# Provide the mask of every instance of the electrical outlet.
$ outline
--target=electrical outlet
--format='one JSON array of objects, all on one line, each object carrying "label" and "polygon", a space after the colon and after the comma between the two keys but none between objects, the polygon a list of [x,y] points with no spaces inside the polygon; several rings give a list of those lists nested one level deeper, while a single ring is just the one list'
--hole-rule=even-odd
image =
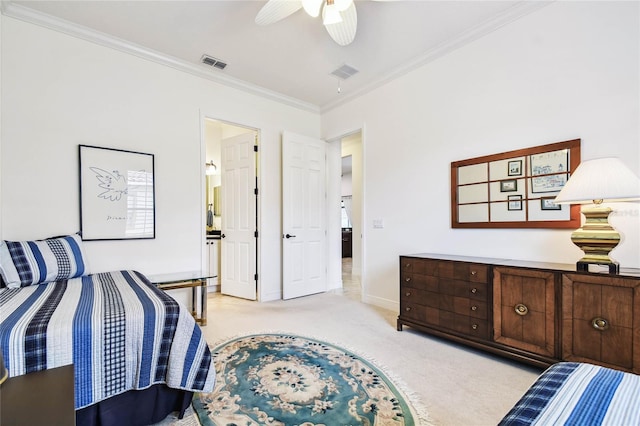
[{"label": "electrical outlet", "polygon": [[384,228],[384,223],[383,219],[374,219],[373,222],[373,228],[376,229],[380,229]]}]

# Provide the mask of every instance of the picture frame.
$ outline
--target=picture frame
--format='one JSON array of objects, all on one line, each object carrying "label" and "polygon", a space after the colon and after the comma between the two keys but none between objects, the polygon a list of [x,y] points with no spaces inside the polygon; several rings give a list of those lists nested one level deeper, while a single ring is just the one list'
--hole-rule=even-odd
[{"label": "picture frame", "polygon": [[557,174],[555,175],[550,175],[539,177],[533,177],[531,180],[531,193],[540,193],[559,192],[564,186],[568,180],[569,174]]},{"label": "picture frame", "polygon": [[86,145],[79,145],[80,225],[80,234],[85,241],[100,240],[155,239],[155,192],[154,155],[140,152]]},{"label": "picture frame", "polygon": [[531,173],[531,189],[532,193],[540,193],[557,192],[561,190],[568,180],[570,167],[569,162],[569,150],[558,150],[544,153],[534,154],[529,157]]},{"label": "picture frame", "polygon": [[508,176],[521,176],[522,174],[522,160],[511,160],[513,161],[508,161]]},{"label": "picture frame", "polygon": [[541,210],[561,210],[562,206],[558,204],[556,204],[552,201],[556,198],[554,197],[549,197],[545,198],[541,198]]},{"label": "picture frame", "polygon": [[517,182],[516,178],[511,180],[506,180],[500,181],[500,192],[513,192],[517,191]]},{"label": "picture frame", "polygon": [[523,209],[522,204],[522,196],[520,195],[509,195],[508,197],[507,206],[507,210],[510,211],[518,211]]},{"label": "picture frame", "polygon": [[[568,177],[574,172],[580,163],[581,139],[569,140],[474,157],[450,162],[450,201],[451,227],[467,229],[478,228],[517,228],[578,229],[581,224],[580,205],[564,205],[555,212],[541,210],[540,198],[552,198],[566,182]],[[511,208],[517,208],[516,198],[509,199],[510,195],[521,195],[522,211],[508,211],[508,201],[513,201]],[[545,194],[533,193],[533,185],[537,191],[549,191]],[[531,169],[532,165],[536,168],[535,175]],[[515,175],[518,171],[520,165],[520,175]],[[555,207],[548,203],[547,208]]]}]

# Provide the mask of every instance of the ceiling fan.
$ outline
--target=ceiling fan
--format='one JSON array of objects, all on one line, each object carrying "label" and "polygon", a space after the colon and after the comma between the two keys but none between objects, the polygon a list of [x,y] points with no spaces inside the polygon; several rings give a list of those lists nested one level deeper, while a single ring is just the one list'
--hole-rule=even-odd
[{"label": "ceiling fan", "polygon": [[354,0],[268,0],[267,2],[258,13],[255,19],[256,24],[261,25],[266,25],[274,23],[294,13],[302,8],[311,16],[315,18],[319,16],[321,11],[324,26],[331,37],[338,45],[345,46],[351,43],[355,38],[357,26],[357,15]]}]

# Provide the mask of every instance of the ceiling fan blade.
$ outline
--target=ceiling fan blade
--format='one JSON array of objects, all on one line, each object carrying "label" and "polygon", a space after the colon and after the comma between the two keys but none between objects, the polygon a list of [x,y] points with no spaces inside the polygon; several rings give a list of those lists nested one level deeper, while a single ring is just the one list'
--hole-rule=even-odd
[{"label": "ceiling fan blade", "polygon": [[302,8],[302,3],[298,0],[268,0],[258,13],[255,19],[255,23],[259,25],[266,25],[274,23],[292,14]]},{"label": "ceiling fan blade", "polygon": [[342,22],[326,25],[324,26],[329,34],[334,41],[341,46],[345,46],[351,43],[355,38],[357,27],[357,14],[355,6],[355,1],[346,10],[340,13],[342,17]]},{"label": "ceiling fan blade", "polygon": [[325,1],[321,0],[301,0],[302,4],[307,14],[314,18],[319,16],[321,7]]}]

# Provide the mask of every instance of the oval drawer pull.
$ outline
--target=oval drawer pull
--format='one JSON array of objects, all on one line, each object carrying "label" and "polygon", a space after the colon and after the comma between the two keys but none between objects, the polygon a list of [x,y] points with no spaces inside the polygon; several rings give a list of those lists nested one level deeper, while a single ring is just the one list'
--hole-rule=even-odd
[{"label": "oval drawer pull", "polygon": [[599,331],[603,331],[609,328],[609,323],[606,319],[599,317],[597,317],[592,319],[591,324],[593,328]]},{"label": "oval drawer pull", "polygon": [[405,266],[405,268],[410,268],[411,266],[411,264],[410,263],[406,263]]},{"label": "oval drawer pull", "polygon": [[515,313],[521,316],[523,316],[527,315],[528,311],[528,309],[526,305],[522,304],[516,304],[514,308]]},{"label": "oval drawer pull", "polygon": [[407,292],[405,293],[406,297],[407,297],[411,296],[411,292]]},{"label": "oval drawer pull", "polygon": [[474,330],[477,330],[478,329],[478,325],[476,324],[472,324],[471,328]]},{"label": "oval drawer pull", "polygon": [[411,281],[411,277],[409,277],[405,278],[406,283],[407,282],[410,282]]},{"label": "oval drawer pull", "polygon": [[406,306],[405,311],[409,312],[411,309],[411,307],[407,307]]},{"label": "oval drawer pull", "polygon": [[475,311],[479,308],[478,307],[474,305],[474,306],[471,307],[471,311]]},{"label": "oval drawer pull", "polygon": [[472,288],[471,291],[471,293],[476,294],[478,290],[476,289],[478,288]]},{"label": "oval drawer pull", "polygon": [[474,276],[477,274],[477,271],[473,270],[475,271],[471,271],[471,275]]}]

